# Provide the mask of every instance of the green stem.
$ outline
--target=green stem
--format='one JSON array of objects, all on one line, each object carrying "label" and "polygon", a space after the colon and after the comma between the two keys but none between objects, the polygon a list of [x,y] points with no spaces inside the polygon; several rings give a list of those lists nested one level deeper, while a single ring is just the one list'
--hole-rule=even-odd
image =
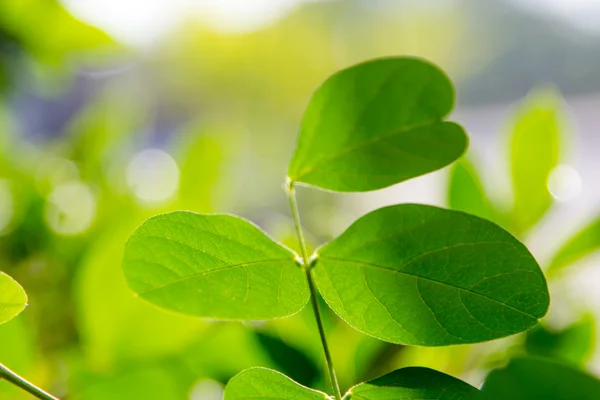
[{"label": "green stem", "polygon": [[325,331],[321,314],[318,303],[317,290],[310,271],[311,263],[308,254],[301,224],[299,212],[294,189],[293,182],[288,181],[286,188],[293,216],[297,237],[300,245],[303,258],[302,264],[310,291],[311,295],[311,302],[315,316],[324,352],[327,367],[336,400],[341,400],[342,398],[339,385],[333,365],[332,358],[326,338]]},{"label": "green stem", "polygon": [[31,394],[39,399],[46,400],[60,400],[56,397],[55,397],[39,388],[18,375],[0,363],[0,379],[4,379],[9,382],[17,386]]}]

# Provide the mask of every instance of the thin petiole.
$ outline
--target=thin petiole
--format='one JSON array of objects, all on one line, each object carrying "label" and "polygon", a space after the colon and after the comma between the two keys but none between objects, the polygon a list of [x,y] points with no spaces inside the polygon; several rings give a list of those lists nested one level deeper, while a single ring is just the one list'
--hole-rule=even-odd
[{"label": "thin petiole", "polygon": [[0,363],[0,379],[4,379],[9,382],[17,386],[31,394],[39,399],[46,400],[59,400],[59,399],[39,388],[18,375]]},{"label": "thin petiole", "polygon": [[311,295],[311,302],[315,316],[324,352],[327,367],[336,400],[342,400],[341,393],[333,364],[331,355],[326,338],[325,331],[319,307],[316,287],[313,281],[310,269],[312,263],[309,259],[300,219],[293,182],[288,181],[286,185],[286,189],[292,212],[297,236],[301,249],[303,260],[303,267]]},{"label": "thin petiole", "polygon": [[299,212],[297,203],[295,195],[295,190],[293,182],[289,181],[286,184],[286,190],[293,216],[295,229],[301,250],[303,259],[303,264],[304,268],[308,268],[309,264],[309,259],[306,245],[301,224]]}]

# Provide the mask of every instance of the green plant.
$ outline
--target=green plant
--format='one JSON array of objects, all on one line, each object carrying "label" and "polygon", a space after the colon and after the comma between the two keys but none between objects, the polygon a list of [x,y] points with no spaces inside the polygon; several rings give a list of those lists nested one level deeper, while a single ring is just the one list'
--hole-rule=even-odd
[{"label": "green plant", "polygon": [[[554,196],[560,199],[560,193],[551,194],[553,173],[564,167],[571,142],[569,126],[561,96],[553,90],[544,89],[534,91],[518,106],[507,131],[507,141],[506,164],[510,166],[510,181],[512,188],[512,200],[507,203],[488,194],[489,183],[482,180],[476,158],[469,154],[451,167],[448,189],[448,203],[453,208],[495,221],[520,238],[539,235],[538,226],[554,205]],[[562,305],[564,315],[569,315],[569,324],[558,329],[546,321],[513,340],[508,365],[492,371],[488,376],[483,390],[488,400],[513,399],[596,399],[600,390],[600,380],[584,371],[596,345],[596,324],[590,310],[582,309],[581,304],[573,304],[559,295],[553,300]],[[600,244],[599,224],[596,216],[578,232],[564,241],[561,246],[548,248],[546,275],[550,284],[557,288],[556,293],[564,292],[559,287],[564,284],[565,272],[571,271],[579,262],[597,251]],[[478,355],[480,360],[487,358],[484,352]]]},{"label": "green plant", "polygon": [[[309,254],[304,238],[295,193],[297,183],[332,191],[359,192],[380,189],[443,168],[459,158],[467,148],[467,138],[461,126],[444,120],[453,107],[454,89],[446,76],[431,64],[414,58],[384,58],[363,63],[335,73],[313,95],[303,118],[296,151],[290,164],[286,186],[301,252],[301,256],[273,240],[250,222],[231,215],[204,215],[181,211],[154,216],[135,231],[126,245],[123,266],[128,284],[141,297],[158,306],[189,315],[232,320],[255,320],[277,318],[295,314],[310,302],[314,312],[335,399],[437,398],[442,399],[469,399],[481,393],[474,387],[440,372],[424,368],[405,368],[354,387],[342,397],[329,351],[318,302],[318,294],[345,321],[358,330],[387,342],[426,346],[475,343],[503,337],[530,329],[548,311],[549,299],[546,281],[537,263],[523,244],[494,223],[468,214],[423,205],[405,204],[382,208],[360,218],[340,236]],[[327,394],[303,387],[272,369],[256,368],[242,372],[231,380],[225,391],[225,400],[252,398],[310,399],[329,398]]]}]

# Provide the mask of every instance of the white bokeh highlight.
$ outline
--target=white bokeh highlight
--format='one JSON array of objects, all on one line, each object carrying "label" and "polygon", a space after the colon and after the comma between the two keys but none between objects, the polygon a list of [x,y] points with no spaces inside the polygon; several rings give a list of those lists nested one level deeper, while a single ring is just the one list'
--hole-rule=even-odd
[{"label": "white bokeh highlight", "polygon": [[213,380],[208,379],[204,379],[197,382],[193,387],[190,393],[189,400],[223,400],[224,391],[223,387],[220,383]]},{"label": "white bokeh highlight", "polygon": [[97,211],[97,203],[92,189],[84,183],[79,181],[71,181],[60,184],[54,188],[48,197],[45,210],[45,218],[48,225],[53,231],[60,235],[69,236],[83,233],[89,229],[95,219]]},{"label": "white bokeh highlight", "polygon": [[580,174],[574,167],[567,165],[559,165],[550,173],[547,184],[549,191],[556,200],[560,202],[569,202],[579,197],[582,192],[582,180]]},{"label": "white bokeh highlight", "polygon": [[172,199],[176,196],[179,185],[179,168],[173,157],[163,150],[157,149],[146,149],[136,154],[129,163],[126,170],[126,178],[129,188],[141,203],[165,203]]}]

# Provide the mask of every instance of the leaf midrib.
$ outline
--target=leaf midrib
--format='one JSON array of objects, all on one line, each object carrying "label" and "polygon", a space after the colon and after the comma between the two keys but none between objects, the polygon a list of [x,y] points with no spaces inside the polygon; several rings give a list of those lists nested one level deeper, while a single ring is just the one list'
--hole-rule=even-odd
[{"label": "leaf midrib", "polygon": [[387,133],[385,133],[362,142],[353,146],[346,147],[334,153],[327,157],[320,159],[309,167],[307,167],[296,176],[289,178],[293,181],[297,181],[309,174],[323,164],[359,149],[365,146],[367,146],[410,131],[428,126],[446,122],[441,117],[437,117],[434,119],[428,120],[406,125],[402,127]]},{"label": "leaf midrib", "polygon": [[[143,292],[139,292],[140,296],[146,295],[152,292],[167,288],[167,287],[206,275],[236,268],[243,268],[252,265],[264,263],[283,262],[291,262],[296,264],[296,260],[287,258],[285,259],[279,259],[261,260],[237,264],[228,266],[221,268],[199,272],[168,283],[148,290]],[[143,259],[133,259],[129,261],[137,261],[148,262]]]},{"label": "leaf midrib", "polygon": [[[370,267],[392,273],[410,276],[418,279],[422,279],[432,283],[434,283],[470,293],[501,305],[535,320],[539,319],[537,317],[507,304],[503,302],[472,290],[441,281],[436,280],[432,278],[404,271],[396,270],[375,264],[362,261],[357,261],[331,257],[320,257],[321,260],[327,260],[352,264]],[[414,258],[411,262],[415,261]]]}]

